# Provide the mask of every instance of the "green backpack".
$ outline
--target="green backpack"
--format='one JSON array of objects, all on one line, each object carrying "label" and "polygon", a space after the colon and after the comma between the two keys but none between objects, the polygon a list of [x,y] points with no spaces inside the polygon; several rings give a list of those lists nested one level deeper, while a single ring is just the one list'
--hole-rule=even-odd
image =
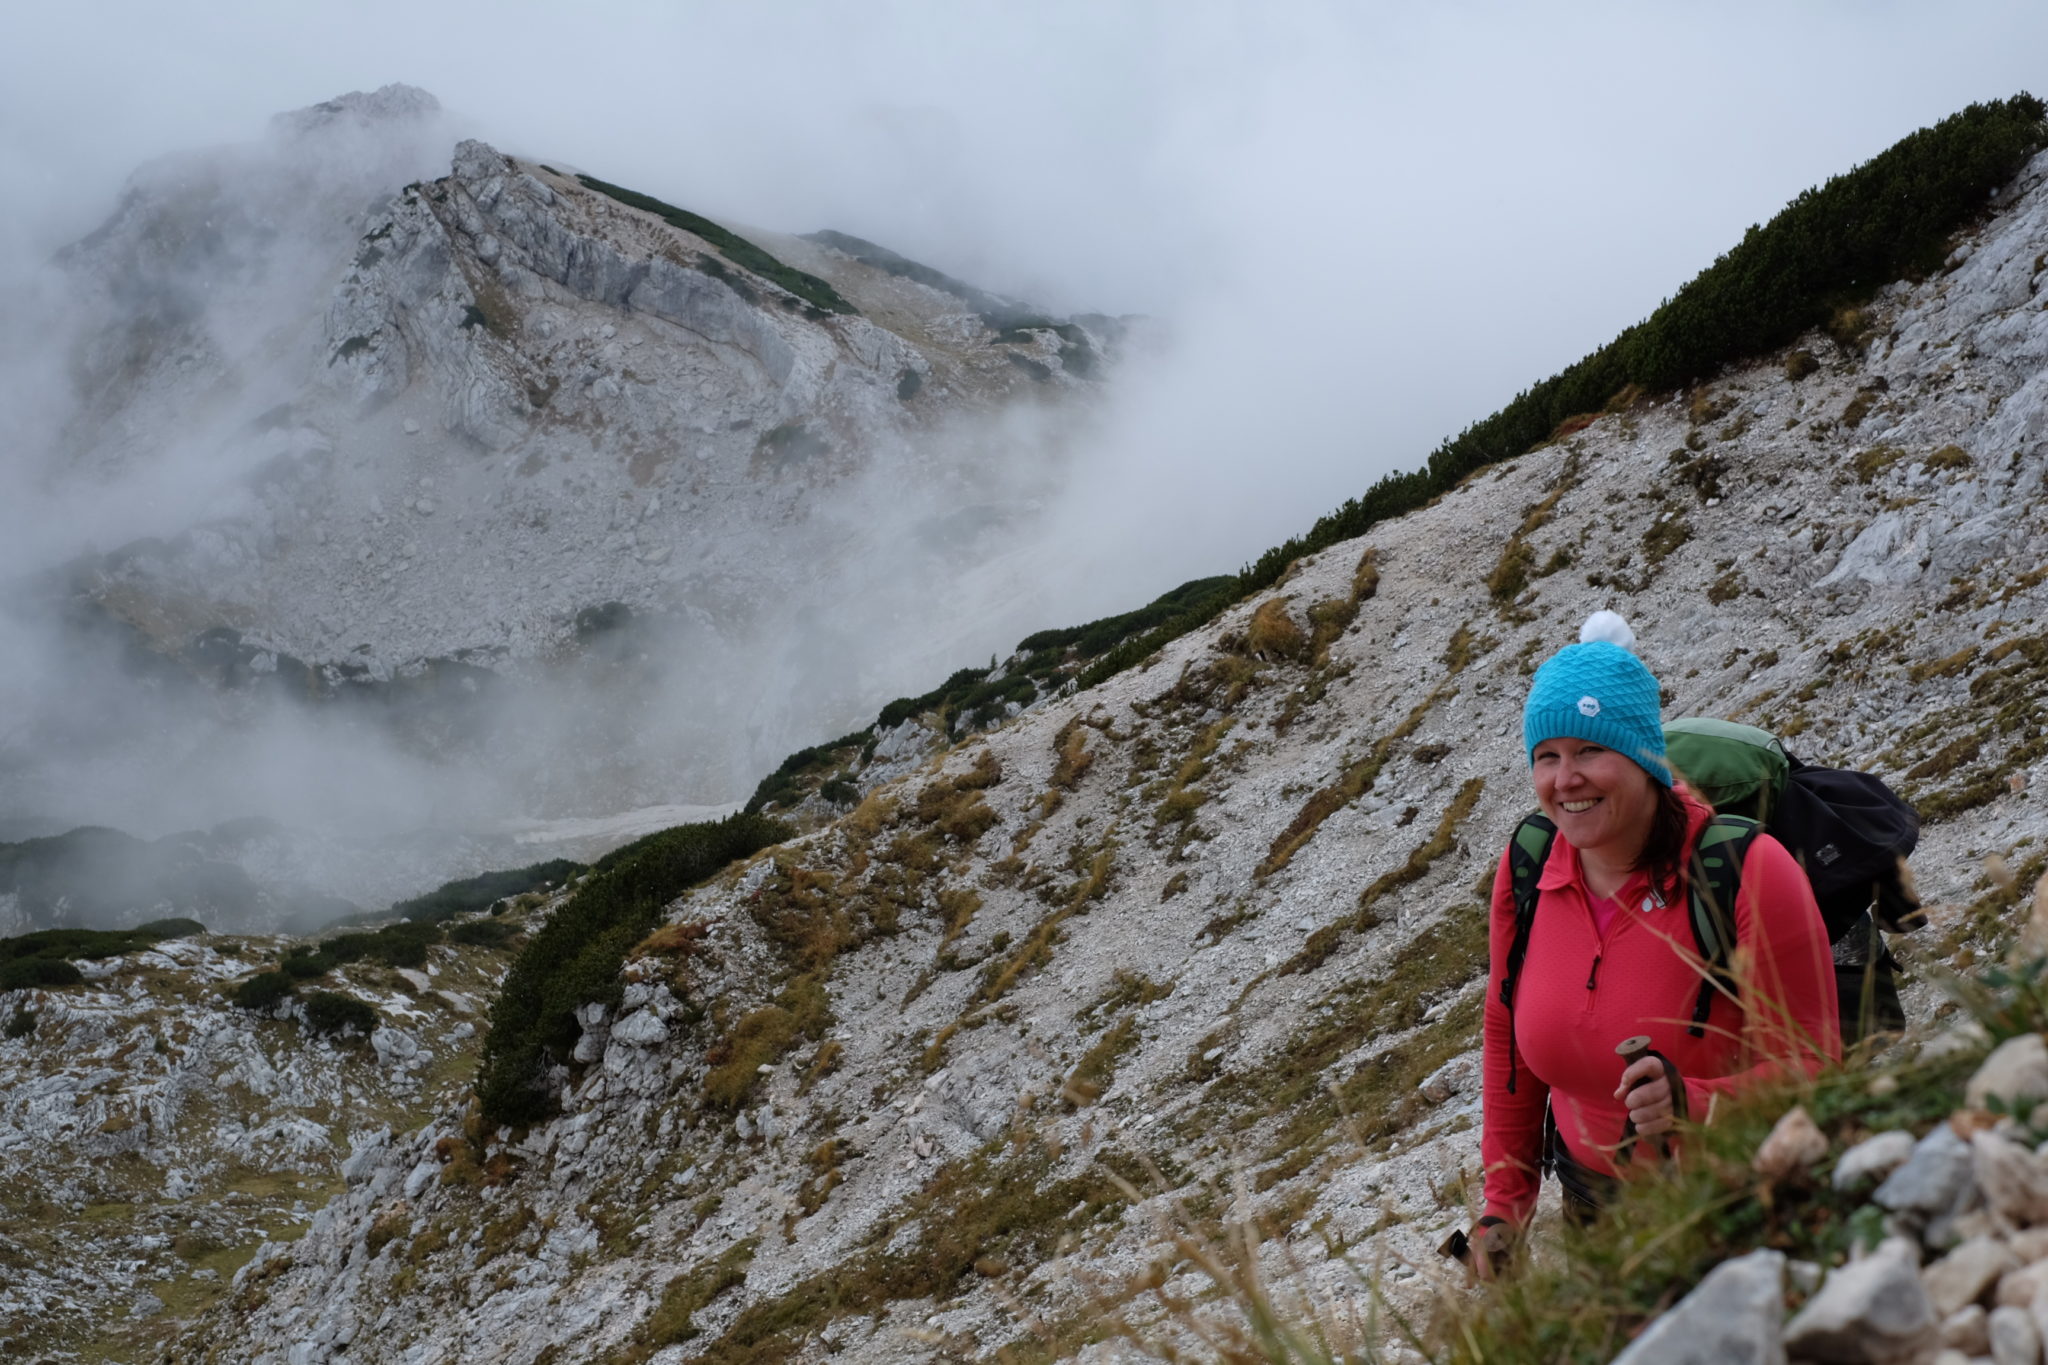
[{"label": "green backpack", "polygon": [[1729,721],[1707,718],[1681,718],[1663,726],[1668,760],[1675,771],[1681,774],[1694,792],[1716,809],[1752,812],[1767,826],[1782,797],[1792,764],[1780,740],[1766,730]]}]

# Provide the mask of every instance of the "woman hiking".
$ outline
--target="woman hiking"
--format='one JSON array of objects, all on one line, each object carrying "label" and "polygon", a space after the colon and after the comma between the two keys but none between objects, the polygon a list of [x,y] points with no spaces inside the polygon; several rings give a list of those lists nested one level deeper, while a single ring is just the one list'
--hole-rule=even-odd
[{"label": "woman hiking", "polygon": [[[1472,1236],[1471,1267],[1484,1278],[1499,1268],[1535,1207],[1542,1170],[1557,1171],[1570,1219],[1590,1221],[1629,1166],[1657,1160],[1679,1118],[1707,1119],[1714,1097],[1783,1074],[1811,1073],[1840,1056],[1835,979],[1826,930],[1805,875],[1778,842],[1743,823],[1711,822],[1713,811],[1676,779],[1665,757],[1658,681],[1628,647],[1634,640],[1620,616],[1601,611],[1587,621],[1579,643],[1559,651],[1537,671],[1524,708],[1524,736],[1537,804],[1556,830],[1541,865],[1524,861],[1535,886],[1517,963],[1518,913],[1512,846],[1502,857],[1492,889],[1489,986],[1483,1021],[1484,1214]],[[1708,883],[1707,859],[1694,860],[1703,836],[1747,840],[1732,896],[1733,982],[1714,983],[1698,949],[1692,901]]]}]

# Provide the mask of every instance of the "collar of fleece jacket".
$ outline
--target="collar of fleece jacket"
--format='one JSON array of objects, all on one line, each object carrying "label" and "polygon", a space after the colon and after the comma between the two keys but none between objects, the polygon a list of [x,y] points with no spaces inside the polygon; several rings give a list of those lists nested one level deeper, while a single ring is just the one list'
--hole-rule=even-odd
[{"label": "collar of fleece jacket", "polygon": [[[1740,997],[1715,999],[1703,1038],[1686,1032],[1700,981],[1686,897],[1650,897],[1647,876],[1638,872],[1616,896],[1622,908],[1602,933],[1596,925],[1577,852],[1560,836],[1539,881],[1541,893],[1511,1013],[1498,997],[1516,917],[1506,854],[1496,874],[1491,912],[1491,979],[1484,1020],[1484,1122],[1482,1136],[1487,1213],[1520,1223],[1535,1203],[1545,1100],[1553,1102],[1561,1135],[1574,1158],[1595,1171],[1612,1173],[1627,1114],[1613,1093],[1623,1066],[1613,1049],[1623,1038],[1644,1033],[1684,1076],[1688,1113],[1705,1119],[1716,1096],[1795,1070],[1811,1074],[1840,1054],[1833,967],[1826,932],[1805,876],[1778,841],[1760,834],[1745,859],[1735,915]],[[1688,809],[1688,853],[1712,811],[1681,786]],[[1637,1150],[1634,1161],[1655,1159]]]}]

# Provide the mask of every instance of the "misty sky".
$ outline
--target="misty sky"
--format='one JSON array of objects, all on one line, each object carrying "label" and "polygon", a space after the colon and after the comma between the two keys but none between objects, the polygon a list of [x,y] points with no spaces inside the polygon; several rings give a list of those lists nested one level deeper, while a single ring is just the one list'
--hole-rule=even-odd
[{"label": "misty sky", "polygon": [[1585,351],[1634,320],[1796,192],[1970,101],[2048,87],[2048,8],[2025,3],[1587,4],[1552,6],[1139,3],[629,3],[168,3],[133,0],[15,11],[0,60],[0,263],[13,270],[95,225],[135,163],[158,152],[252,137],[270,113],[398,79],[423,86],[506,150],[560,159],[717,216],[795,231],[830,225],[879,240],[959,275],[1066,310],[1145,311],[1170,321],[1184,345],[1166,370],[1133,376],[1100,462],[1099,520],[1077,508],[1082,533],[1108,532],[1137,505],[1176,533],[1093,580],[1110,610],[1193,573],[1226,571]]}]

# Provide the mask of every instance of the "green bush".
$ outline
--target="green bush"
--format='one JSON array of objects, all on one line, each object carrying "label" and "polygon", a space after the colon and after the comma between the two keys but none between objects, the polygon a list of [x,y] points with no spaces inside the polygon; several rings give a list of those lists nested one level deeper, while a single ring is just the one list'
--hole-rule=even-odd
[{"label": "green bush", "polygon": [[817,307],[832,313],[851,314],[859,312],[824,279],[790,267],[763,249],[714,222],[649,196],[581,174],[576,178],[586,187],[627,205],[653,214],[673,226],[702,238],[734,264],[772,282]]},{"label": "green bush", "polygon": [[188,937],[206,933],[206,928],[201,922],[187,917],[174,917],[148,922],[136,927],[132,932],[156,941]]},{"label": "green bush", "polygon": [[513,926],[497,920],[483,919],[462,922],[451,927],[448,931],[448,937],[451,942],[476,946],[501,947],[518,932]]},{"label": "green bush", "polygon": [[379,1025],[379,1015],[371,1005],[353,996],[332,992],[318,992],[308,997],[304,1005],[306,1026],[317,1035],[328,1036],[355,1033],[368,1037]]},{"label": "green bush", "polygon": [[188,918],[155,921],[132,929],[107,931],[71,928],[41,930],[0,940],[0,962],[24,959],[64,960],[99,960],[145,950],[162,941],[204,931],[203,926]]},{"label": "green bush", "polygon": [[15,990],[46,986],[63,986],[83,983],[83,975],[72,962],[59,958],[25,957],[0,962],[0,990]]},{"label": "green bush", "polygon": [[336,960],[326,954],[309,948],[299,947],[288,951],[280,961],[279,968],[285,975],[298,980],[312,979],[324,975],[336,965]]},{"label": "green bush", "polygon": [[849,751],[862,749],[873,738],[871,729],[848,734],[826,744],[801,749],[785,758],[779,767],[759,784],[743,810],[747,815],[757,814],[766,807],[776,805],[794,805],[805,797],[810,790],[803,779],[836,767],[849,756]]},{"label": "green bush", "polygon": [[574,1011],[592,1001],[617,1006],[621,984],[618,976],[628,950],[658,924],[663,908],[680,894],[736,861],[790,837],[790,827],[754,814],[740,813],[721,821],[683,825],[636,841],[602,858],[579,890],[538,930],[513,963],[491,1011],[476,1087],[486,1117],[491,1123],[526,1122],[546,1115],[552,1102],[543,1082],[549,1065],[566,1060],[580,1033]]},{"label": "green bush", "polygon": [[241,982],[230,993],[230,1001],[238,1007],[252,1011],[265,1012],[271,1010],[281,1001],[294,993],[293,978],[280,970],[260,973]]},{"label": "green bush", "polygon": [[[395,903],[381,915],[359,915],[335,922],[334,927],[369,925],[375,921],[396,918],[420,924],[432,924],[484,910],[506,898],[563,883],[585,870],[585,865],[561,858],[513,869],[488,872],[446,883],[424,895]],[[605,608],[585,608],[577,617],[579,633],[584,630],[586,615],[604,612]],[[619,624],[608,617],[599,617],[603,624],[592,626],[592,632]]]}]

